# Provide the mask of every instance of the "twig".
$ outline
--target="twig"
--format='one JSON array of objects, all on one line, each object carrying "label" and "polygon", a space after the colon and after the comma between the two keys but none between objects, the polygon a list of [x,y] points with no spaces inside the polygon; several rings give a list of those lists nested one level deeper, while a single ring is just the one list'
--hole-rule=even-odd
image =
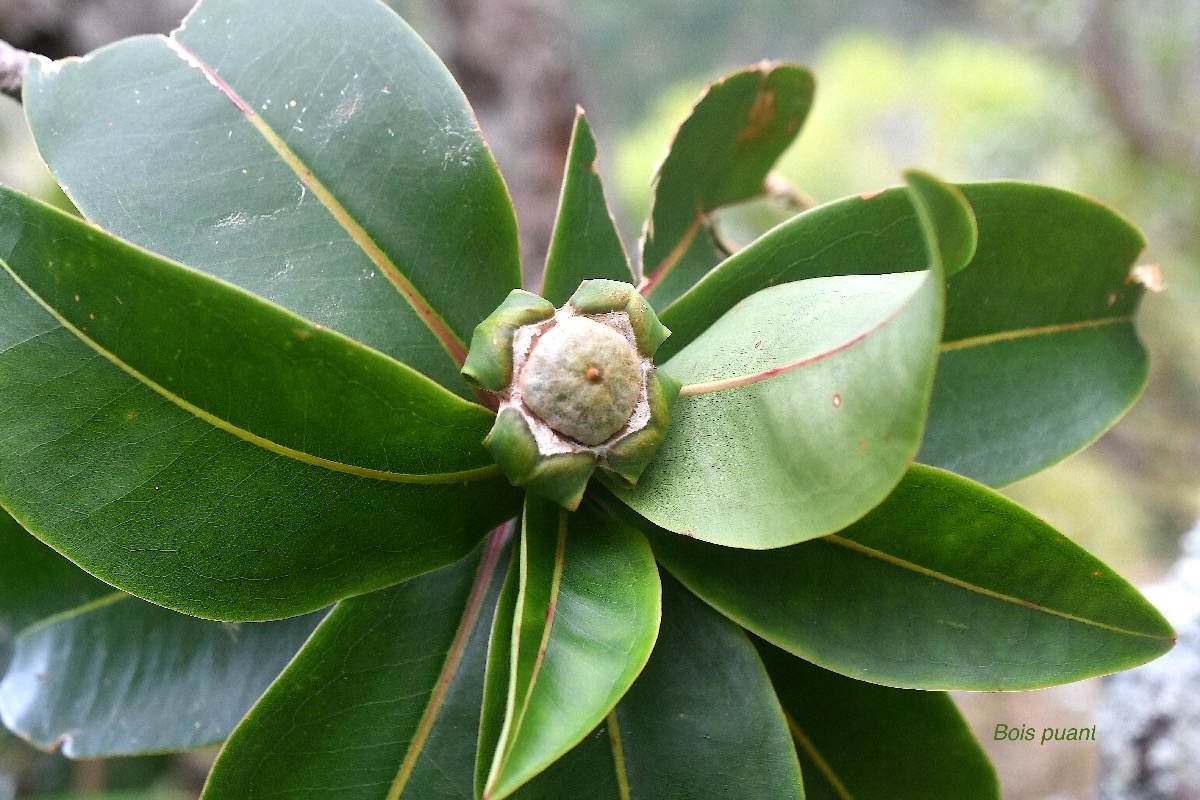
[{"label": "twig", "polygon": [[1115,0],[1091,0],[1087,7],[1087,16],[1081,39],[1081,53],[1113,121],[1135,154],[1187,170],[1194,175],[1200,174],[1200,138],[1195,138],[1163,121],[1170,118],[1168,111],[1147,94],[1147,87],[1153,85],[1153,80],[1140,75],[1121,36]]}]

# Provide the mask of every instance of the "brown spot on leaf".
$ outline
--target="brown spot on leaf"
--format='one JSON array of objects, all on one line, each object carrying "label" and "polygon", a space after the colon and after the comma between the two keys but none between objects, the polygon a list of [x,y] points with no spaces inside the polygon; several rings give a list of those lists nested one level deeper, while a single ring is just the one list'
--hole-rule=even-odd
[{"label": "brown spot on leaf", "polygon": [[836,408],[840,408],[842,404],[842,398],[840,394],[834,393],[832,400],[832,405]]},{"label": "brown spot on leaf", "polygon": [[738,133],[736,141],[738,145],[742,145],[759,137],[768,126],[776,119],[776,99],[773,91],[763,86],[756,95],[748,114],[746,126]]}]

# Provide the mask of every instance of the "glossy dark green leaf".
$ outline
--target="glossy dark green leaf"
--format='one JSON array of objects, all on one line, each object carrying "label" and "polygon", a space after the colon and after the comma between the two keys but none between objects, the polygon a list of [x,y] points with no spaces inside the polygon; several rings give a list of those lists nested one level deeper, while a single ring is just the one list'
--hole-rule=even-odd
[{"label": "glossy dark green leaf", "polygon": [[472,558],[390,589],[342,601],[313,635],[312,639],[231,736],[213,768],[203,795],[204,800],[241,799],[248,797],[307,798],[322,794],[347,800],[443,799],[470,800],[480,697],[491,617],[503,573],[504,536],[496,533]]},{"label": "glossy dark green leaf", "polygon": [[1127,411],[1139,395],[1146,379],[1147,357],[1135,331],[1134,314],[1145,289],[1130,273],[1144,242],[1140,233],[1126,220],[1092,199],[1049,188],[1022,184],[983,184],[963,187],[977,210],[981,244],[970,266],[952,279],[948,288],[946,329],[926,434],[919,457],[922,462],[949,469],[990,485],[1002,485],[1033,473],[1090,444]]},{"label": "glossy dark green leaf", "polygon": [[661,368],[684,383],[665,441],[635,488],[607,478],[606,483],[635,510],[662,527],[706,541],[737,547],[762,548],[779,547],[840,530],[880,501],[902,476],[919,445],[932,380],[941,320],[942,284],[933,272],[885,276],[849,276],[792,283],[754,294]]},{"label": "glossy dark green leaf", "polygon": [[59,750],[68,757],[83,758],[188,749],[222,741],[292,657],[320,619],[320,613],[276,622],[231,624],[206,621],[173,612],[110,589],[107,595],[52,615],[24,629],[15,639],[12,662],[0,683],[0,715],[6,727],[39,748]]},{"label": "glossy dark green leaf", "polygon": [[0,497],[6,509],[28,530],[109,583],[166,606],[207,617],[232,620],[271,619],[315,610],[343,597],[387,586],[465,556],[488,530],[515,512],[519,495],[500,477],[466,484],[418,485],[377,480],[325,469],[274,453],[219,429],[158,394],[95,352],[62,326],[4,273],[0,280]]},{"label": "glossy dark green leaf", "polygon": [[672,579],[664,579],[664,617],[659,642],[648,666],[617,708],[621,745],[632,796],[649,800],[749,797],[776,800],[803,797],[795,753],[789,742],[783,715],[760,662],[743,632],[706,606]]},{"label": "glossy dark green leaf", "polygon": [[[978,245],[970,265],[951,277],[948,285],[944,341],[920,459],[997,486],[1039,470],[1092,442],[1133,403],[1145,379],[1146,357],[1134,330],[1133,315],[1144,288],[1130,278],[1130,268],[1143,245],[1141,235],[1125,220],[1095,201],[1066,191],[1022,183],[1002,182],[961,186],[978,222]],[[901,188],[843,200],[807,211],[738,252],[659,315],[673,333],[660,352],[663,358],[678,352],[741,299],[766,286],[828,275],[886,273],[924,269],[926,262],[918,221]]]},{"label": "glossy dark green leaf", "polygon": [[547,257],[542,296],[557,307],[565,304],[583,280],[599,278],[635,283],[634,278],[612,216],[604,196],[603,187],[596,167],[597,151],[596,142],[582,110],[578,108],[570,147],[567,158],[557,217]]},{"label": "glossy dark green leaf", "polygon": [[[203,800],[268,795],[283,799],[311,797],[317,789],[353,800],[440,799],[472,800],[472,766],[484,673],[487,632],[500,588],[495,549],[480,568],[478,557],[389,590],[342,602],[226,744],[209,780]],[[659,643],[637,682],[604,724],[511,796],[520,800],[575,798],[582,800],[726,800],[737,787],[753,787],[764,800],[800,798],[798,770],[783,718],[757,655],[739,630],[670,581]],[[490,589],[478,609],[479,593],[490,575]],[[618,720],[620,734],[612,738],[608,726]],[[463,628],[472,613],[477,615],[473,626]],[[613,752],[622,754],[619,772]]]},{"label": "glossy dark green leaf", "polygon": [[616,760],[616,746],[607,721],[593,731],[569,752],[511,795],[512,800],[560,800],[567,797],[577,800],[638,800],[630,791]]},{"label": "glossy dark green leaf", "polygon": [[28,533],[8,514],[0,508],[0,582],[0,644],[10,639],[24,628],[52,616],[89,603],[112,593],[113,588],[87,574]]},{"label": "glossy dark green leaf", "polygon": [[637,531],[589,507],[573,514],[551,502],[527,495],[520,547],[496,619],[489,662],[476,778],[484,779],[477,789],[485,800],[506,798],[574,746],[599,724],[625,693],[649,658],[658,630],[660,615],[660,587],[654,559],[644,538]]},{"label": "glossy dark green leaf", "polygon": [[456,396],[419,373],[340,334],[315,325],[227,283],[153,255],[107,235],[75,217],[0,186],[0,265],[61,323],[102,356],[161,395],[221,429],[281,455],[336,470],[387,480],[418,483],[452,483],[492,476],[498,472],[482,443],[495,418],[490,411]]},{"label": "glossy dark green leaf", "polygon": [[203,0],[173,36],[131,38],[80,60],[33,63],[25,83],[24,104],[40,151],[72,200],[89,218],[129,240],[248,289],[320,325],[337,330],[413,367],[464,396],[472,396],[458,373],[472,329],[519,283],[515,223],[507,192],[461,91],[438,59],[406,24],[376,0],[340,0],[334,14],[325,0]]},{"label": "glossy dark green leaf", "polygon": [[664,307],[692,285],[727,255],[718,241],[711,213],[720,207],[762,196],[767,173],[798,133],[812,103],[814,84],[811,72],[797,65],[764,63],[756,67],[730,74],[708,87],[678,131],[655,178],[652,208],[643,234],[641,264],[645,282],[643,290],[656,309]]},{"label": "glossy dark green leaf", "polygon": [[808,800],[926,800],[930,798],[953,798],[965,800],[1000,800],[999,784],[993,767],[951,699],[945,693],[889,688],[851,679],[822,669],[758,640],[757,646],[785,712],[801,760]]},{"label": "glossy dark green leaf", "polygon": [[799,767],[782,711],[760,660],[743,632],[666,576],[663,582],[663,622],[653,655],[636,682],[600,728],[560,760],[512,796],[517,800],[557,800],[568,797],[595,800],[728,800],[733,797],[760,800],[800,800],[804,797]]},{"label": "glossy dark green leaf", "polygon": [[835,672],[875,683],[908,688],[998,690],[1039,688],[1129,668],[1159,656],[1173,646],[1174,634],[1167,622],[1135,589],[1104,565],[1038,518],[985,487],[941,470],[917,465],[883,504],[841,533],[780,550],[758,552],[717,547],[646,527],[658,557],[688,588],[744,626],[786,650]]}]

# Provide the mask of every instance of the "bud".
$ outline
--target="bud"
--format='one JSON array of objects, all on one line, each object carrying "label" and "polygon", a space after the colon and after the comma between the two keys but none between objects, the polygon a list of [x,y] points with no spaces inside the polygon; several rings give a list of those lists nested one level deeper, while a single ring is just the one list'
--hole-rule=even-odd
[{"label": "bud", "polygon": [[633,286],[616,280],[585,280],[564,306],[556,311],[548,301],[517,289],[475,331],[462,375],[475,384],[496,394],[500,401],[496,422],[484,443],[510,481],[575,510],[596,466],[610,471],[635,484],[665,436],[671,410],[681,384],[655,368],[651,357],[669,333]]}]

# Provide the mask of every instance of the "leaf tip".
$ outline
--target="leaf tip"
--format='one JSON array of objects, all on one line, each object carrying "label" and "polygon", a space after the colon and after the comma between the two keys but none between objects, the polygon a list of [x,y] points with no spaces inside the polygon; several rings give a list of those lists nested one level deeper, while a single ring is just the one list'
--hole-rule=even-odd
[{"label": "leaf tip", "polygon": [[931,258],[939,262],[947,277],[959,272],[969,264],[974,255],[978,240],[977,224],[971,205],[959,188],[921,170],[909,169],[903,174],[927,240]]}]

